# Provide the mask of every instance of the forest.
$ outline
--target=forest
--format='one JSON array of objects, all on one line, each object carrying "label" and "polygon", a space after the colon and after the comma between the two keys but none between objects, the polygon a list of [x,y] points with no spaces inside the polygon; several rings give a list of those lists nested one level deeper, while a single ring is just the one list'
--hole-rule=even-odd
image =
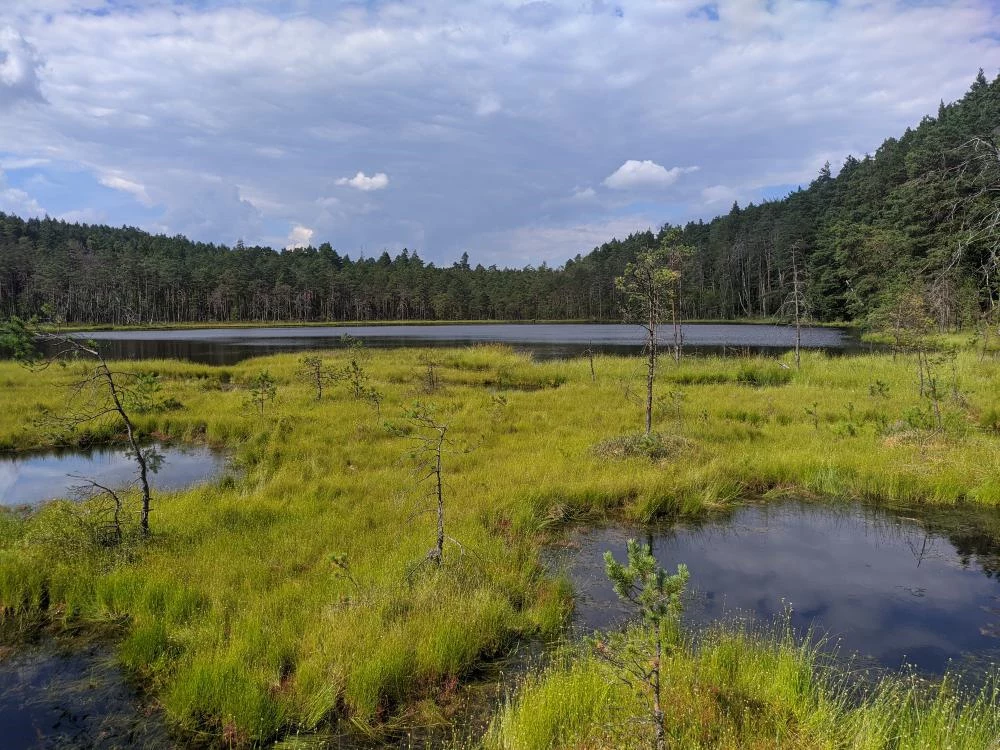
[{"label": "forest", "polygon": [[451,267],[438,267],[409,250],[353,259],[325,242],[318,247],[282,250],[239,243],[232,247],[152,234],[136,228],[75,224],[49,218],[27,220],[0,212],[0,317],[36,315],[45,307],[67,322],[120,325],[179,323],[416,320],[618,320],[620,306],[614,280],[639,251],[669,238],[692,249],[685,259],[680,310],[686,319],[786,318],[795,275],[800,275],[809,316],[815,321],[864,321],[898,289],[919,289],[940,328],[961,326],[996,308],[1000,297],[1000,75],[990,82],[981,70],[966,95],[896,138],[889,138],[871,155],[848,157],[835,176],[827,163],[811,183],[780,200],[739,206],[717,219],[614,239],[555,268],[543,265],[519,269],[472,266],[467,252]]}]

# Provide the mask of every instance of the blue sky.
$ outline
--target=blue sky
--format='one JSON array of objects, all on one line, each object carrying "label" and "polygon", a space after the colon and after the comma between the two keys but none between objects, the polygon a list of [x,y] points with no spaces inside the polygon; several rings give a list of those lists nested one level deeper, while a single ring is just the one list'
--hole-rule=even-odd
[{"label": "blue sky", "polygon": [[731,204],[781,195],[813,178],[823,163],[863,154],[965,92],[980,66],[992,77],[1000,68],[1000,14],[992,0],[933,2],[789,0],[638,0],[350,2],[307,0],[190,1],[6,0],[0,4],[0,211],[144,228],[206,241],[264,243],[278,247],[327,241],[354,256],[410,247],[429,260],[448,264],[464,251],[486,265],[557,264],[614,236],[672,221],[705,218],[728,211]]}]

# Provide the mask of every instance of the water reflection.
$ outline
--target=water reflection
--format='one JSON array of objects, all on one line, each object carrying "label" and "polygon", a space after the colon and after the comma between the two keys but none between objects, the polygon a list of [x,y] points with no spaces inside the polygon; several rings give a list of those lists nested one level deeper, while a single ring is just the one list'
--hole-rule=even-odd
[{"label": "water reflection", "polygon": [[[950,660],[964,659],[967,668],[984,667],[1000,656],[1000,584],[993,577],[997,559],[997,541],[961,548],[947,534],[944,526],[924,523],[853,505],[837,506],[792,503],[769,507],[745,507],[724,518],[697,525],[682,525],[660,530],[613,528],[581,532],[573,538],[581,546],[568,555],[569,573],[580,596],[573,624],[580,632],[617,625],[626,615],[604,575],[602,553],[609,548],[622,560],[627,537],[650,540],[657,559],[670,570],[681,561],[690,567],[692,592],[685,616],[694,627],[740,612],[765,620],[780,617],[787,605],[793,608],[792,625],[801,632],[813,627],[847,654],[856,652],[884,667],[897,668],[907,663],[926,673],[943,673]],[[955,533],[960,540],[968,540],[964,532]]]},{"label": "water reflection", "polygon": [[103,645],[94,645],[68,653],[60,653],[50,644],[44,647],[28,647],[0,659],[0,742],[5,748],[91,748],[124,747],[165,748],[176,746],[169,736],[160,712],[140,705],[138,697],[125,681],[109,648]]},{"label": "water reflection", "polygon": [[[588,348],[607,354],[634,354],[641,350],[644,335],[641,327],[619,324],[458,324],[452,325],[318,326],[312,327],[122,331],[106,331],[81,334],[97,340],[106,356],[115,359],[173,358],[218,365],[233,364],[249,357],[305,349],[338,348],[345,334],[358,339],[372,347],[437,346],[445,347],[464,346],[474,343],[505,343],[543,360],[578,356]],[[780,353],[794,347],[794,329],[784,326],[748,324],[689,324],[684,326],[685,346],[690,353]],[[840,351],[856,351],[862,347],[855,335],[845,330],[828,328],[804,328],[802,342],[804,347]]]},{"label": "water reflection", "polygon": [[[91,450],[68,450],[23,454],[0,454],[0,506],[33,505],[50,499],[71,496],[75,487],[82,485],[81,476],[111,487],[123,487],[136,479],[136,463],[124,447],[99,447]],[[225,455],[207,448],[156,444],[155,449],[162,459],[155,473],[149,476],[152,489],[162,491],[177,490],[220,475],[225,467]]]}]

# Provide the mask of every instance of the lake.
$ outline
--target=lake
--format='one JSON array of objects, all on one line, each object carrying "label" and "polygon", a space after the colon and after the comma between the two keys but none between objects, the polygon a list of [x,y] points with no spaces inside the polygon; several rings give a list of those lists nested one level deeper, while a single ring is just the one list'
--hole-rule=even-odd
[{"label": "lake", "polygon": [[924,673],[940,674],[953,663],[971,680],[1000,658],[1000,546],[982,536],[975,518],[952,514],[942,522],[922,521],[855,504],[834,505],[790,502],[767,506],[747,506],[706,522],[655,529],[613,527],[575,532],[570,549],[558,554],[579,595],[572,625],[579,635],[621,624],[627,615],[605,576],[602,554],[609,549],[623,562],[628,537],[649,543],[659,563],[672,572],[681,561],[690,568],[690,593],[684,619],[694,627],[739,614],[765,623],[781,617],[787,605],[792,608],[791,625],[802,634],[810,628],[839,647],[841,657],[857,653],[864,663],[896,670],[907,663]]},{"label": "lake", "polygon": [[[187,360],[207,364],[230,365],[251,357],[291,351],[343,347],[342,336],[349,335],[372,347],[434,346],[450,347],[481,343],[504,343],[543,360],[579,356],[588,348],[607,354],[636,354],[644,344],[644,330],[639,326],[619,324],[581,324],[543,323],[535,324],[479,324],[336,326],[183,329],[169,330],[99,331],[78,334],[97,341],[105,355],[114,359],[143,359],[166,358]],[[795,347],[795,331],[793,327],[757,324],[698,324],[683,325],[686,351],[693,353],[780,353]],[[802,329],[802,347],[841,352],[859,351],[863,348],[855,330],[811,327]],[[672,341],[672,328],[664,325],[660,337],[664,345]]]},{"label": "lake", "polygon": [[[104,446],[86,450],[59,450],[31,453],[0,453],[0,506],[34,505],[47,500],[71,496],[74,488],[85,484],[83,477],[114,488],[123,487],[137,479],[136,464],[123,446]],[[148,477],[152,489],[162,491],[176,490],[220,476],[227,466],[224,453],[203,447],[156,444],[156,451],[163,459],[156,471]]]}]

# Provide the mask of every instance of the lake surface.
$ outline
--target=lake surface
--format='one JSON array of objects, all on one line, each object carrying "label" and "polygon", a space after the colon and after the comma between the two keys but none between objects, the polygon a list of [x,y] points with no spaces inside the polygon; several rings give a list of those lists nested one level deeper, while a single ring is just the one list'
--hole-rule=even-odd
[{"label": "lake surface", "polygon": [[[99,331],[78,334],[97,341],[105,355],[115,359],[173,358],[208,364],[229,365],[251,357],[297,350],[344,347],[342,336],[349,335],[372,347],[436,346],[464,346],[474,343],[504,343],[543,359],[580,356],[588,347],[605,354],[634,354],[641,350],[645,332],[638,326],[618,324],[503,324],[486,324],[339,326],[235,328],[131,331]],[[688,324],[683,326],[686,350],[692,353],[717,353],[744,351],[755,353],[779,353],[794,348],[795,332],[793,327],[755,324]],[[801,344],[805,347],[848,352],[863,348],[856,334],[845,329],[823,328],[803,328]],[[672,330],[666,325],[661,334],[664,345],[672,340]]]},{"label": "lake surface", "polygon": [[75,646],[73,653],[63,653],[49,645],[23,648],[0,659],[0,746],[7,748],[175,748],[160,713],[143,705],[116,665],[110,648],[104,645]]},{"label": "lake surface", "polygon": [[[33,453],[0,454],[0,506],[34,505],[51,499],[71,496],[75,487],[85,484],[84,477],[113,488],[119,488],[137,480],[136,463],[124,447],[116,446],[95,448],[90,450],[64,450]],[[150,475],[150,485],[155,490],[167,491],[180,489],[221,475],[227,465],[223,453],[202,447],[175,446],[158,444],[155,449],[163,459],[156,472]]]},{"label": "lake surface", "polygon": [[730,516],[695,525],[685,524],[661,530],[614,528],[582,531],[572,538],[579,547],[559,554],[579,595],[573,625],[580,634],[620,625],[629,613],[619,602],[604,574],[603,552],[610,549],[623,562],[628,537],[650,543],[660,564],[672,572],[681,561],[690,568],[690,595],[684,616],[692,627],[739,614],[766,622],[782,616],[786,606],[792,606],[792,626],[803,633],[811,627],[838,646],[843,657],[857,652],[865,663],[895,669],[909,663],[925,674],[942,674],[951,662],[973,679],[1000,659],[1000,551],[994,541],[985,542],[973,529],[955,532],[860,506],[785,503],[768,507],[743,507]]}]

